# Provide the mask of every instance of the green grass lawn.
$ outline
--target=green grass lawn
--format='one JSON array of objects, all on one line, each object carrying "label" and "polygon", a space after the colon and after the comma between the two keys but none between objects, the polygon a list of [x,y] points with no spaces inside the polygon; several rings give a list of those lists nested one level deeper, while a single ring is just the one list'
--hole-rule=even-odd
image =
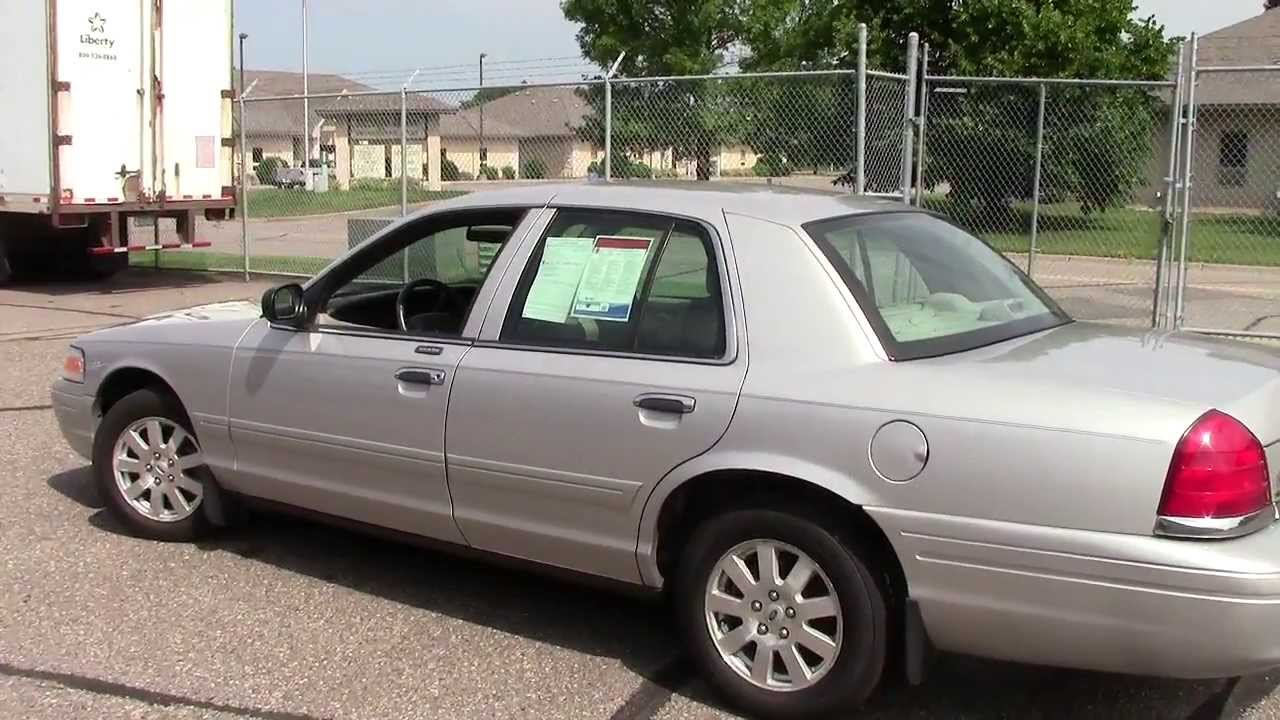
[{"label": "green grass lawn", "polygon": [[[264,188],[251,189],[248,194],[249,215],[250,219],[304,216],[399,206],[401,198],[399,186],[313,192],[296,189]],[[410,187],[407,194],[408,204],[415,204],[446,199],[462,195],[466,191],[428,191],[421,188]]]},{"label": "green grass lawn", "polygon": [[[1037,245],[1039,253],[1048,254],[1155,260],[1162,230],[1161,213],[1131,209],[1115,209],[1084,215],[1075,203],[1042,206]],[[1200,213],[1192,216],[1189,255],[1190,262],[1272,266],[1280,266],[1280,218],[1273,215],[1243,215]],[[1030,246],[1030,206],[1018,206],[1009,216],[998,221],[978,217],[942,202],[933,206],[981,236],[1002,252],[1025,254]]]},{"label": "green grass lawn", "polygon": [[[199,271],[243,271],[243,257],[239,254],[200,250],[178,251],[130,253],[131,265],[135,267]],[[291,273],[311,276],[329,264],[333,259],[318,257],[253,255],[251,259],[250,269],[254,272]]]}]

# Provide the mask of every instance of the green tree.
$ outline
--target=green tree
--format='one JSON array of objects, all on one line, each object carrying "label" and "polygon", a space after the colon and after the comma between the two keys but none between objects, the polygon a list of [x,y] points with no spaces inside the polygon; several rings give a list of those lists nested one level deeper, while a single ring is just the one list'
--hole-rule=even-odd
[{"label": "green tree", "polygon": [[[563,0],[562,9],[566,18],[582,25],[576,37],[584,56],[608,68],[622,51],[627,52],[619,68],[622,76],[634,77],[709,74],[725,66],[726,54],[737,38],[737,1],[728,0]],[[694,158],[699,179],[710,178],[712,149],[721,143],[736,142],[738,117],[731,114],[738,102],[722,81],[615,83],[613,95],[613,145],[616,151],[638,153],[671,149],[674,159]],[[578,131],[584,138],[603,144],[603,90],[591,87],[583,93],[596,112]]]},{"label": "green tree", "polygon": [[480,89],[470,98],[460,103],[460,106],[465,109],[481,105],[519,91],[521,87],[513,86],[505,86],[503,87],[485,87]]}]

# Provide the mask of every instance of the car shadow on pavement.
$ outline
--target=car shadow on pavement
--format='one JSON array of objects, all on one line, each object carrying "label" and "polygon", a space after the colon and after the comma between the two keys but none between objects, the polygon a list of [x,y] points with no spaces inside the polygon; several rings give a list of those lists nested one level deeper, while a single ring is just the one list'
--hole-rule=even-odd
[{"label": "car shadow on pavement", "polygon": [[[666,604],[655,599],[637,598],[384,539],[289,516],[255,513],[247,523],[196,545],[204,551],[225,552],[415,608],[593,656],[615,658],[646,681],[613,713],[614,720],[648,719],[673,696],[724,709],[683,658]],[[858,715],[870,719],[952,717],[983,718],[1027,717],[1050,718],[1166,718],[1178,720],[1224,720],[1238,717],[1271,695],[1280,683],[1280,671],[1229,680],[1183,681],[1055,669],[941,654],[922,687],[891,686]],[[86,466],[49,477],[49,488],[93,511],[88,523],[102,531],[129,534],[105,509]]]}]

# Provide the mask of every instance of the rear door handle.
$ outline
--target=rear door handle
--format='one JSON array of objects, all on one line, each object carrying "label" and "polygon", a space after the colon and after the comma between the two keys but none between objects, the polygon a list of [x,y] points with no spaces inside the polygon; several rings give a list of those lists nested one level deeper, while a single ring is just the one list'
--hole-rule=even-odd
[{"label": "rear door handle", "polygon": [[675,414],[687,414],[693,412],[696,406],[696,400],[692,397],[677,395],[646,393],[636,397],[633,404],[640,409]]},{"label": "rear door handle", "polygon": [[395,378],[402,382],[414,384],[431,385],[440,385],[445,382],[446,374],[444,370],[425,368],[401,368],[395,372]]}]

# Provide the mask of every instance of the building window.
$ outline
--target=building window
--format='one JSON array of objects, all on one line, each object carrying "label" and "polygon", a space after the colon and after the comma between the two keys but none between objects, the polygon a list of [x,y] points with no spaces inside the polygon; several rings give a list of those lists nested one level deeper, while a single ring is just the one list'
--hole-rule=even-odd
[{"label": "building window", "polygon": [[264,152],[263,148],[259,147],[253,147],[251,151],[252,155],[252,162],[256,164],[261,162],[264,157]]},{"label": "building window", "polygon": [[1230,187],[1241,187],[1247,183],[1248,171],[1249,136],[1247,132],[1241,131],[1226,131],[1221,134],[1219,146],[1219,156],[1218,179],[1220,185]]}]

